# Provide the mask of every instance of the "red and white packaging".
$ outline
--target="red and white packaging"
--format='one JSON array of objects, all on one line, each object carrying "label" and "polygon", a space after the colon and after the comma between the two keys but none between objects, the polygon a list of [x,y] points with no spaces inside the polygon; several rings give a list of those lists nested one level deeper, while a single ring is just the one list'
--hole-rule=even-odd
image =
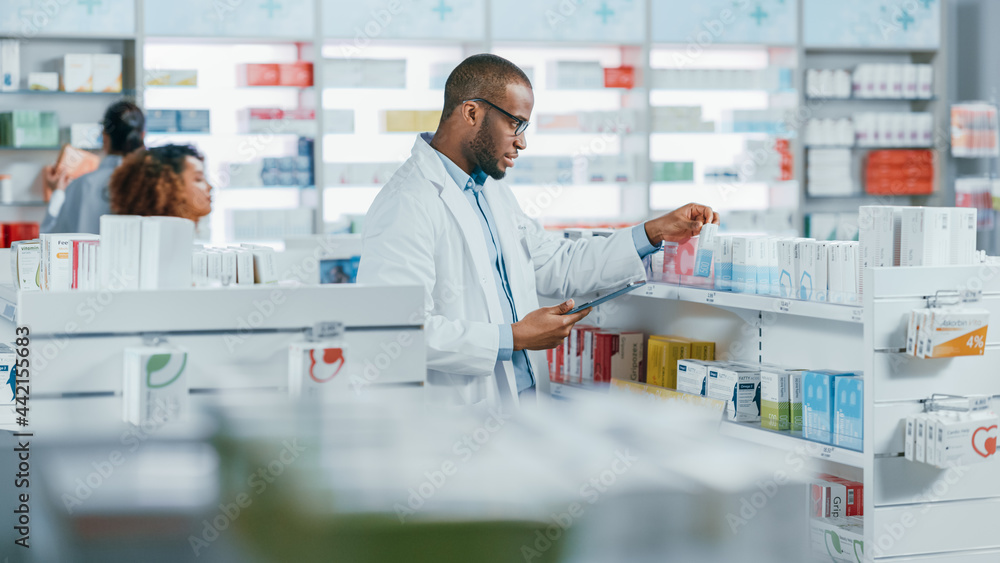
[{"label": "red and white packaging", "polygon": [[595,381],[595,362],[594,335],[600,330],[596,327],[590,326],[581,326],[579,329],[582,336],[581,367],[581,380],[585,382],[590,381]]},{"label": "red and white packaging", "polygon": [[565,381],[563,370],[564,363],[563,362],[565,344],[565,340],[554,349],[547,350],[547,356],[549,367],[550,381],[561,383]]},{"label": "red and white packaging", "polygon": [[276,86],[280,84],[279,79],[279,64],[257,64],[251,63],[240,66],[240,84],[246,86]]},{"label": "red and white packaging", "polygon": [[846,516],[847,490],[845,485],[837,482],[816,479],[810,483],[810,516],[818,518],[840,518]]},{"label": "red and white packaging", "polygon": [[864,504],[863,484],[858,482],[853,481],[827,474],[820,474],[819,478],[826,481],[842,484],[846,487],[846,516],[862,516]]},{"label": "red and white packaging", "polygon": [[299,61],[292,63],[285,63],[277,65],[279,74],[278,83],[283,86],[308,87],[313,86],[313,63],[304,61]]}]

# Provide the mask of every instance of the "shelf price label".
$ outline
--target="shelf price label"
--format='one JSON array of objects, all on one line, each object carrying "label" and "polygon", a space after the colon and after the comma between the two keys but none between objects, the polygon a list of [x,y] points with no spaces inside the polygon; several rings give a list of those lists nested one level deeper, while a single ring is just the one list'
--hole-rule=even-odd
[{"label": "shelf price label", "polygon": [[779,311],[783,313],[789,313],[791,309],[792,302],[788,300],[779,300]]},{"label": "shelf price label", "polygon": [[705,297],[705,302],[708,303],[714,303],[716,299],[716,293],[714,292],[708,292]]},{"label": "shelf price label", "polygon": [[853,308],[851,314],[851,318],[852,322],[863,322],[863,314],[864,308]]},{"label": "shelf price label", "polygon": [[651,284],[647,284],[645,288],[645,295],[648,296],[654,296],[656,290],[655,286]]},{"label": "shelf price label", "polygon": [[824,446],[820,453],[820,457],[826,459],[831,459],[835,449],[833,446]]}]

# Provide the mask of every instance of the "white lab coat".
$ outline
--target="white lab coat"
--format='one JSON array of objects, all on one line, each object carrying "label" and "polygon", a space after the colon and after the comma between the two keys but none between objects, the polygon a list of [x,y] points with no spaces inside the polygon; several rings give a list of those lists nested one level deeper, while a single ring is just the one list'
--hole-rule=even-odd
[{"label": "white lab coat", "polygon": [[[427,349],[428,391],[435,403],[494,406],[504,403],[519,405],[512,361],[498,362],[499,325],[505,322],[478,212],[474,209],[446,170],[435,150],[429,144],[431,134],[423,134],[416,139],[411,155],[379,193],[365,219],[362,256],[358,273],[359,284],[421,285],[425,288],[424,324]],[[609,237],[570,241],[547,231],[523,212],[510,189],[504,182],[487,179],[483,192],[492,210],[516,310],[522,317],[539,307],[538,295],[562,299],[618,286],[646,277],[629,230],[622,230]],[[549,378],[545,351],[528,353],[540,400],[549,395]]]}]

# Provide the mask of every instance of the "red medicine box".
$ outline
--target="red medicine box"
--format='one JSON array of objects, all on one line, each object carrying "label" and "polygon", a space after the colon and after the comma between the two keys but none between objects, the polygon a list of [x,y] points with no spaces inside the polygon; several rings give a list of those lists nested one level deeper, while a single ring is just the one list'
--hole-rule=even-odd
[{"label": "red medicine box", "polygon": [[606,88],[615,88],[632,89],[635,85],[635,71],[634,67],[628,66],[620,66],[622,67],[604,68],[604,84]]},{"label": "red medicine box", "polygon": [[279,64],[245,64],[244,69],[243,83],[247,86],[274,86],[279,85]]},{"label": "red medicine box", "polygon": [[279,84],[283,86],[308,87],[313,86],[313,63],[302,61],[298,61],[294,63],[279,64]]}]

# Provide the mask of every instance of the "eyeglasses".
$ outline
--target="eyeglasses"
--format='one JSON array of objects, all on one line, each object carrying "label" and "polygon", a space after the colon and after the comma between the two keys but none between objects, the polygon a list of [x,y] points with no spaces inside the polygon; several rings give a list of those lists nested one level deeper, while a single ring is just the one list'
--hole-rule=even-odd
[{"label": "eyeglasses", "polygon": [[521,135],[529,125],[529,121],[521,119],[515,116],[489,101],[481,98],[476,98],[467,100],[462,103],[471,102],[484,102],[505,115],[516,123],[514,135],[517,136]]}]

